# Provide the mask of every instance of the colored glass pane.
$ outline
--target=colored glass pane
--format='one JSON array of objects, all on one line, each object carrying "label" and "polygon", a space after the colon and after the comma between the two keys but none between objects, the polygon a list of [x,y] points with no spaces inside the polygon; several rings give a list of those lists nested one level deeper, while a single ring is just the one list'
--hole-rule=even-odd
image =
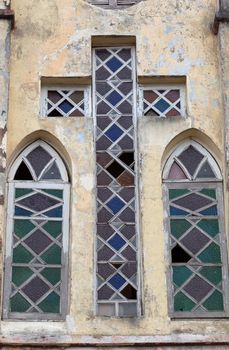
[{"label": "colored glass pane", "polygon": [[58,236],[59,236],[62,231],[62,221],[51,221],[47,222],[44,226],[43,224],[43,229],[45,229],[49,234],[55,238]]},{"label": "colored glass pane", "polygon": [[33,256],[31,253],[20,244],[15,249],[14,247],[13,254],[13,263],[28,263],[32,260]]},{"label": "colored glass pane", "polygon": [[203,155],[196,149],[191,145],[192,146],[190,146],[178,156],[179,160],[183,163],[187,170],[189,171],[190,175],[193,175],[199,164],[203,158]]},{"label": "colored glass pane", "polygon": [[183,312],[188,311],[192,311],[195,305],[195,303],[181,292],[179,292],[179,293],[175,295],[174,300],[174,311],[178,311],[177,312],[181,311]]},{"label": "colored glass pane", "polygon": [[191,226],[191,225],[187,220],[181,219],[178,219],[174,220],[170,220],[170,222],[171,234],[178,239],[183,235],[183,233],[187,231]]},{"label": "colored glass pane", "polygon": [[200,212],[200,214],[207,216],[209,215],[210,216],[216,216],[218,213],[216,204],[215,206],[212,206]]},{"label": "colored glass pane", "polygon": [[15,198],[21,197],[25,195],[34,192],[32,191],[34,190],[30,189],[17,188],[15,191]]},{"label": "colored glass pane", "polygon": [[218,291],[214,291],[210,297],[203,303],[203,306],[209,311],[224,311],[224,307],[223,294]]},{"label": "colored glass pane", "polygon": [[175,162],[174,162],[170,170],[168,177],[168,179],[173,180],[182,180],[187,179],[187,177],[184,172],[179,165]]},{"label": "colored glass pane", "polygon": [[[51,159],[52,158],[51,156],[43,147],[39,146],[38,146],[27,155],[27,158],[32,166],[37,176],[39,176],[39,175],[44,168]],[[38,160],[39,158],[39,162]]]},{"label": "colored glass pane", "polygon": [[48,249],[45,253],[41,255],[41,257],[46,263],[51,264],[61,264],[61,248],[59,246],[55,245],[52,246],[52,247]]},{"label": "colored glass pane", "polygon": [[202,253],[198,255],[198,257],[202,262],[209,263],[221,263],[221,257],[220,248],[217,244],[213,243],[211,243]]},{"label": "colored glass pane", "polygon": [[217,285],[222,282],[222,268],[220,267],[205,266],[200,270],[200,274],[206,278],[208,280],[214,284]]},{"label": "colored glass pane", "polygon": [[18,219],[14,220],[14,233],[20,238],[24,237],[24,236],[35,228],[35,225],[29,220],[23,220]]},{"label": "colored glass pane", "polygon": [[174,282],[176,286],[180,287],[184,282],[188,280],[188,279],[192,274],[193,272],[188,268],[184,266],[173,266],[173,282]]},{"label": "colored glass pane", "polygon": [[61,175],[58,167],[55,161],[45,172],[42,176],[41,180],[61,180]]},{"label": "colored glass pane", "polygon": [[199,227],[212,237],[215,237],[219,232],[219,224],[218,219],[203,219],[197,224],[198,226]]},{"label": "colored glass pane", "polygon": [[210,197],[216,199],[216,190],[214,189],[209,189],[205,188],[207,189],[203,189],[199,192]]},{"label": "colored glass pane", "polygon": [[52,285],[56,285],[61,279],[61,269],[57,268],[45,268],[41,273],[43,277],[45,277]]},{"label": "colored glass pane", "polygon": [[21,294],[17,293],[10,299],[10,311],[13,312],[26,312],[31,305],[30,304]]},{"label": "colored glass pane", "polygon": [[61,199],[63,198],[63,190],[55,190],[47,189],[49,190],[44,189],[43,192],[45,192],[53,196],[57,197]]},{"label": "colored glass pane", "polygon": [[60,296],[58,295],[54,292],[52,292],[38,305],[41,310],[46,313],[59,313],[60,311]]},{"label": "colored glass pane", "polygon": [[188,193],[190,191],[186,189],[169,189],[169,199],[171,200],[181,196]]},{"label": "colored glass pane", "polygon": [[31,271],[31,269],[27,267],[18,267],[14,266],[12,269],[12,280],[15,285],[19,287],[22,283],[23,283],[29,278],[33,275],[33,271]]}]

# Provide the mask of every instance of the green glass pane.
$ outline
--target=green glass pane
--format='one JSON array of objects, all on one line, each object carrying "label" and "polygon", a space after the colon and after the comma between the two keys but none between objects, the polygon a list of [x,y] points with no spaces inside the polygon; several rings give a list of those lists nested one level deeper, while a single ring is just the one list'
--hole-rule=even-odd
[{"label": "green glass pane", "polygon": [[216,199],[216,193],[215,189],[203,189],[199,192],[210,197]]},{"label": "green glass pane", "polygon": [[203,267],[200,272],[201,275],[203,276],[211,282],[216,285],[218,285],[221,281],[222,283],[222,271],[221,267],[211,267],[207,266],[209,267]]},{"label": "green glass pane", "polygon": [[180,287],[193,273],[187,267],[183,266],[174,266],[173,269],[173,281],[176,285]]},{"label": "green glass pane", "polygon": [[50,294],[38,305],[41,310],[46,313],[59,313],[60,311],[60,297],[55,293],[53,292]]},{"label": "green glass pane", "polygon": [[189,222],[183,219],[179,220],[180,219],[174,220],[176,219],[171,219],[173,220],[170,220],[171,233],[175,238],[179,239],[182,235],[185,232],[192,226]]},{"label": "green glass pane", "polygon": [[55,285],[60,281],[61,277],[61,269],[57,268],[46,268],[40,273],[53,285]]},{"label": "green glass pane", "polygon": [[18,245],[13,251],[13,263],[28,263],[32,260],[33,256],[30,252],[25,249],[22,245]]},{"label": "green glass pane", "polygon": [[31,305],[30,304],[27,300],[18,293],[10,299],[10,311],[13,312],[26,312]]},{"label": "green glass pane", "polygon": [[20,238],[22,238],[28,233],[32,230],[33,230],[35,226],[31,221],[27,220],[23,220],[17,219],[18,220],[14,220],[14,233]]},{"label": "green glass pane", "polygon": [[196,225],[198,226],[212,237],[215,237],[219,232],[219,224],[217,219],[203,219]]},{"label": "green glass pane", "polygon": [[16,189],[15,193],[15,197],[17,198],[33,192],[33,190],[29,189]]},{"label": "green glass pane", "polygon": [[221,263],[221,258],[220,247],[214,243],[211,243],[198,257],[202,262],[209,263]]},{"label": "green glass pane", "polygon": [[49,234],[55,238],[62,232],[62,221],[50,221],[46,223],[43,227]]},{"label": "green glass pane", "polygon": [[52,247],[48,249],[45,253],[41,255],[41,257],[46,263],[51,264],[61,264],[61,248],[59,246],[55,245],[52,246]]},{"label": "green glass pane", "polygon": [[169,199],[171,200],[178,197],[183,195],[189,192],[187,189],[170,189],[169,192]]},{"label": "green glass pane", "polygon": [[49,194],[59,198],[62,199],[63,197],[63,190],[43,190],[43,192],[45,192]]},{"label": "green glass pane", "polygon": [[191,311],[195,305],[195,303],[187,297],[181,292],[179,292],[174,298],[174,311],[176,312],[183,311],[183,312],[187,311]]},{"label": "green glass pane", "polygon": [[224,311],[224,307],[223,296],[219,291],[214,291],[212,295],[203,303],[203,306],[209,311]]},{"label": "green glass pane", "polygon": [[24,283],[27,279],[33,275],[33,273],[29,268],[23,267],[13,267],[12,270],[12,280],[15,285],[19,287],[22,283]]}]

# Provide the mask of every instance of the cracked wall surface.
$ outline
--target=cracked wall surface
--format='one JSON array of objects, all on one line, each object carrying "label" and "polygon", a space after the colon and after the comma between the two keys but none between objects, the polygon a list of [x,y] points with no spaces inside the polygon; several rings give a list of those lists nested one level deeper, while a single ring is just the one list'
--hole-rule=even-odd
[{"label": "cracked wall surface", "polygon": [[[49,345],[53,340],[57,344],[63,339],[63,348],[66,344],[87,344],[88,347],[102,336],[112,336],[111,343],[121,342],[116,336],[130,337],[122,342],[133,343],[133,336],[145,336],[145,341],[149,341],[148,334],[160,338],[162,343],[168,340],[179,343],[183,334],[193,344],[204,338],[205,342],[195,348],[211,348],[203,344],[225,341],[229,343],[228,323],[224,320],[171,320],[168,315],[166,273],[167,266],[164,230],[164,217],[161,184],[161,173],[164,161],[176,143],[187,137],[193,138],[205,145],[217,160],[224,175],[225,170],[224,149],[224,111],[219,73],[218,39],[210,30],[217,8],[217,0],[163,0],[145,0],[127,9],[118,11],[106,10],[93,6],[82,0],[12,0],[12,7],[16,14],[16,26],[12,34],[12,51],[10,68],[11,74],[7,145],[7,168],[22,147],[40,137],[53,145],[66,161],[71,173],[71,229],[69,295],[69,311],[65,322],[25,322],[1,321],[1,342],[18,344],[34,343],[38,345],[44,340]],[[128,319],[98,317],[94,316],[93,294],[94,288],[93,257],[95,214],[95,172],[93,126],[93,118],[46,118],[39,116],[40,104],[41,77],[92,77],[92,60],[91,49],[92,37],[101,35],[110,36],[130,35],[136,37],[137,75],[146,77],[159,76],[186,76],[187,105],[186,118],[173,120],[155,120],[149,117],[139,118],[138,133],[141,183],[140,192],[142,259],[142,287],[143,317]],[[5,124],[3,115],[0,135],[4,136]],[[195,349],[194,345],[184,345],[183,349]],[[217,345],[217,349],[228,349],[223,345]],[[0,27],[7,24],[0,20]],[[155,349],[167,348],[159,345]],[[11,349],[9,343],[5,349]],[[3,228],[1,236],[6,232]],[[227,194],[225,187],[225,199]]]}]

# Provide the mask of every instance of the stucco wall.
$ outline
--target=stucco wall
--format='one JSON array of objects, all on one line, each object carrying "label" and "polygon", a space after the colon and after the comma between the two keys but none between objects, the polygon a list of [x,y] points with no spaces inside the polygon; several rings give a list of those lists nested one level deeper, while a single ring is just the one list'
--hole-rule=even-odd
[{"label": "stucco wall", "polygon": [[[218,44],[217,37],[212,34],[210,27],[215,15],[217,0],[146,0],[126,10],[119,11],[103,10],[92,6],[81,0],[12,0],[12,6],[16,14],[16,27],[12,34],[11,76],[7,150],[7,161],[8,167],[19,150],[32,140],[41,137],[54,145],[67,161],[71,174],[72,183],[71,200],[71,223],[69,312],[66,322],[1,322],[2,335],[9,336],[22,333],[34,334],[50,334],[56,337],[63,335],[75,336],[92,335],[154,335],[189,334],[210,336],[214,334],[217,339],[228,335],[228,323],[223,320],[172,320],[168,317],[165,248],[161,183],[161,173],[163,161],[176,143],[187,137],[193,137],[206,145],[216,158],[224,174],[224,125],[221,86],[219,75]],[[139,119],[139,152],[141,180],[140,186],[142,258],[143,293],[142,297],[144,315],[137,319],[122,319],[95,317],[93,313],[93,290],[94,286],[93,265],[93,253],[95,214],[95,168],[92,118],[48,119],[39,117],[40,91],[40,80],[41,76],[52,77],[87,77],[92,75],[91,48],[91,37],[100,35],[131,35],[136,37],[137,76],[187,76],[187,118],[172,121],[164,120],[154,120],[148,116]]]}]

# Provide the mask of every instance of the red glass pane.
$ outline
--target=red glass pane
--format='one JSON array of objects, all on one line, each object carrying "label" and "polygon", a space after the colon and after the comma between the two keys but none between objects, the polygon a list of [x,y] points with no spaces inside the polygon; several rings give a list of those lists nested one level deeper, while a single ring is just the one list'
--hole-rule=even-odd
[{"label": "red glass pane", "polygon": [[178,180],[187,179],[187,178],[183,171],[180,167],[176,162],[174,162],[170,170],[169,174],[168,179],[173,180]]}]

